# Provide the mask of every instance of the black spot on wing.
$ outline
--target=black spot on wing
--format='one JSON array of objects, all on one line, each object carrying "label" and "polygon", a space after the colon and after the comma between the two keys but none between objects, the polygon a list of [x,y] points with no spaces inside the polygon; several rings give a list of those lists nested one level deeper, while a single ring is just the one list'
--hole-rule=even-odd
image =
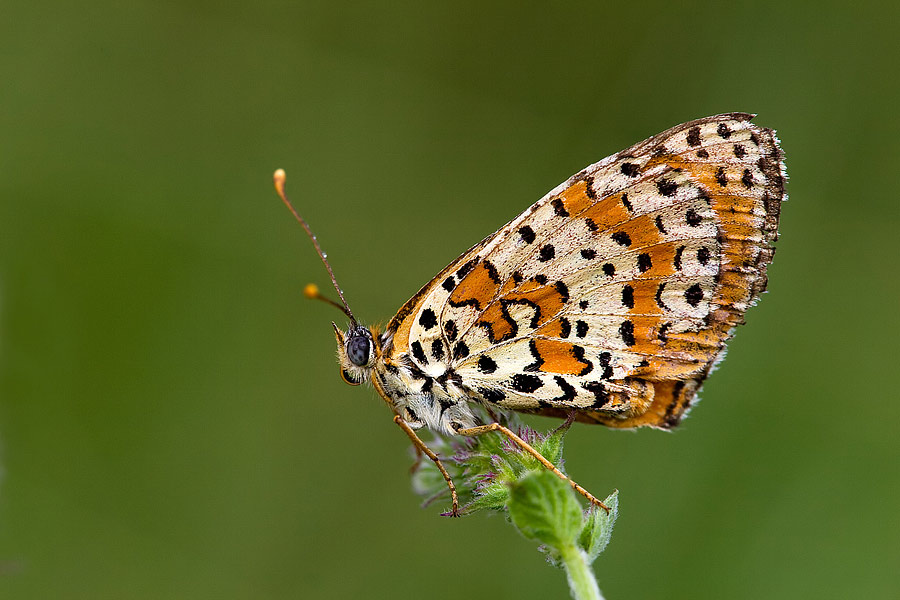
[{"label": "black spot on wing", "polygon": [[602,352],[598,357],[599,364],[603,369],[602,379],[611,379],[613,374],[613,370],[610,364],[611,360],[611,354],[608,352]]},{"label": "black spot on wing", "polygon": [[727,180],[724,167],[720,166],[716,171],[715,178],[720,187],[727,187]]},{"label": "black spot on wing", "polygon": [[589,328],[588,324],[584,321],[580,320],[576,320],[576,336],[579,338],[583,338],[587,335]]},{"label": "black spot on wing", "polygon": [[630,237],[626,232],[622,231],[618,231],[613,233],[611,237],[616,243],[622,246],[627,247],[631,245],[631,241]]},{"label": "black spot on wing", "polygon": [[666,197],[671,197],[677,192],[678,184],[672,180],[668,179],[662,179],[657,182],[657,188],[660,194]]},{"label": "black spot on wing", "polygon": [[410,347],[413,355],[420,363],[424,364],[428,364],[428,360],[419,341],[414,341]]},{"label": "black spot on wing", "polygon": [[538,261],[542,262],[546,262],[554,258],[555,254],[555,247],[551,244],[547,244],[540,248]]},{"label": "black spot on wing", "polygon": [[651,256],[647,253],[641,253],[638,257],[637,265],[640,272],[643,273],[647,271],[652,268],[652,261]]},{"label": "black spot on wing", "polygon": [[686,140],[690,146],[696,146],[700,145],[701,141],[700,134],[700,126],[696,126],[689,129]]},{"label": "black spot on wing", "polygon": [[748,189],[752,188],[754,182],[751,170],[748,167],[743,170],[741,181],[745,188]]},{"label": "black spot on wing", "polygon": [[631,320],[627,320],[622,322],[619,328],[619,333],[624,343],[628,346],[633,346],[636,342],[634,334],[634,324]]},{"label": "black spot on wing", "polygon": [[450,342],[454,342],[458,334],[458,328],[453,320],[447,320],[444,324],[444,332]]},{"label": "black spot on wing", "polygon": [[529,226],[526,225],[519,228],[518,232],[521,238],[525,243],[529,244],[533,243],[536,238],[534,230]]},{"label": "black spot on wing", "polygon": [[623,162],[620,168],[622,173],[627,176],[632,178],[636,177],[639,173],[639,167],[637,164],[628,162]]},{"label": "black spot on wing", "polygon": [[694,284],[686,290],[684,296],[687,303],[694,307],[698,306],[703,299],[704,293],[700,285],[701,284]]},{"label": "black spot on wing", "polygon": [[431,308],[426,308],[421,314],[419,319],[419,323],[426,331],[432,329],[437,323],[437,318],[434,312]]},{"label": "black spot on wing", "polygon": [[442,284],[443,289],[444,289],[448,292],[452,292],[455,288],[456,283],[454,277],[451,275],[446,278]]},{"label": "black spot on wing", "polygon": [[517,373],[512,376],[510,383],[510,387],[515,390],[522,393],[531,393],[543,387],[543,383],[540,378],[534,375]]},{"label": "black spot on wing", "polygon": [[702,217],[697,212],[695,209],[691,208],[686,211],[685,215],[685,219],[687,224],[692,227],[696,227],[700,225],[702,221]]},{"label": "black spot on wing", "polygon": [[488,388],[484,387],[477,389],[478,393],[487,401],[493,403],[499,403],[503,401],[507,396],[500,390],[493,388]]},{"label": "black spot on wing", "polygon": [[568,217],[569,214],[565,207],[562,199],[557,197],[552,200],[551,203],[555,214],[560,217]]},{"label": "black spot on wing", "polygon": [[699,263],[705,267],[708,263],[711,255],[710,250],[706,247],[700,247],[697,252],[697,258]]},{"label": "black spot on wing", "polygon": [[630,285],[627,284],[623,286],[622,293],[622,304],[626,307],[630,309],[634,309],[634,288]]},{"label": "black spot on wing", "polygon": [[433,340],[431,349],[432,357],[436,360],[440,361],[444,356],[444,347],[443,342],[441,338],[436,338],[438,339]]},{"label": "black spot on wing", "polygon": [[478,366],[479,370],[483,373],[488,374],[494,373],[497,369],[497,364],[493,359],[486,355],[482,355],[478,361]]},{"label": "black spot on wing", "polygon": [[453,354],[454,358],[458,360],[467,357],[469,354],[469,349],[465,342],[461,341],[454,345]]}]

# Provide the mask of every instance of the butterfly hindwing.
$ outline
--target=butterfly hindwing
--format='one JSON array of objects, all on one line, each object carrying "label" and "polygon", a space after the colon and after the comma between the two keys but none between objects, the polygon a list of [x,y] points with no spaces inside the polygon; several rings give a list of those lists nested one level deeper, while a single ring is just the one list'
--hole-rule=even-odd
[{"label": "butterfly hindwing", "polygon": [[750,115],[729,114],[688,122],[605,159],[580,172],[451,264],[404,306],[387,328],[394,331],[393,353],[407,353],[422,371],[435,377],[452,370],[472,398],[504,408],[560,416],[575,408],[579,419],[619,427],[676,425],[723,349],[733,327],[741,322],[743,313],[765,287],[766,267],[772,257],[780,203],[784,198],[782,157],[773,132],[750,124]]}]

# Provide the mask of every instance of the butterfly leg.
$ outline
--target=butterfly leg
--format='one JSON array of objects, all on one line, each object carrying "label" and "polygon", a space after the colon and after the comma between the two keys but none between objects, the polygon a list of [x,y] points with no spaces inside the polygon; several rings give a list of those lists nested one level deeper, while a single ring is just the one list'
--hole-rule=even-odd
[{"label": "butterfly leg", "polygon": [[600,507],[609,512],[609,508],[602,502],[562,472],[528,443],[508,428],[496,422],[490,424],[457,430],[458,434],[471,437],[477,436],[494,431],[498,431],[504,435],[536,459],[544,466],[560,478],[570,484],[574,490],[583,496],[593,504]]},{"label": "butterfly leg", "polygon": [[450,516],[459,517],[459,504],[456,489],[451,477],[438,456],[419,438],[415,432],[398,414],[393,419],[396,424],[405,432],[412,442],[418,453],[424,454],[433,461],[443,476],[447,484],[451,494],[452,506]]}]

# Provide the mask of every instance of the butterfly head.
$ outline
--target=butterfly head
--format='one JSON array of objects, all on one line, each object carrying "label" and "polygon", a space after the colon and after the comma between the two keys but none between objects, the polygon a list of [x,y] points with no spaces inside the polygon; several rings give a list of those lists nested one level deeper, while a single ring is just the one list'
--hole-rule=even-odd
[{"label": "butterfly head", "polygon": [[337,353],[340,366],[340,373],[343,380],[350,385],[358,385],[368,379],[376,358],[376,348],[373,336],[369,329],[354,323],[344,332],[333,323],[337,346]]}]

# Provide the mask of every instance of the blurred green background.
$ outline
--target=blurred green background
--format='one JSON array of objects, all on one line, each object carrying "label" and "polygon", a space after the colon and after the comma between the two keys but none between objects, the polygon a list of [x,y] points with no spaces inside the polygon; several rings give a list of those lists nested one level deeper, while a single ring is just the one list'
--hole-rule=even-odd
[{"label": "blurred green background", "polygon": [[565,598],[564,577],[497,516],[445,520],[410,492],[408,443],[373,390],[349,388],[338,379],[330,321],[339,314],[300,295],[305,282],[329,283],[311,245],[272,191],[271,172],[285,167],[293,199],[320,236],[356,314],[368,322],[386,321],[406,299],[448,262],[582,167],[679,122],[724,111],[750,111],[782,137],[791,178],[768,295],[754,308],[690,418],[673,434],[576,426],[568,438],[567,467],[578,481],[600,496],[621,489],[621,516],[610,546],[595,567],[607,598],[900,598],[900,401],[894,382],[900,292],[897,243],[900,234],[897,4],[883,3],[594,3],[542,5],[511,3],[68,2],[4,2],[0,24],[0,320],[0,597],[16,599],[475,598]]}]

